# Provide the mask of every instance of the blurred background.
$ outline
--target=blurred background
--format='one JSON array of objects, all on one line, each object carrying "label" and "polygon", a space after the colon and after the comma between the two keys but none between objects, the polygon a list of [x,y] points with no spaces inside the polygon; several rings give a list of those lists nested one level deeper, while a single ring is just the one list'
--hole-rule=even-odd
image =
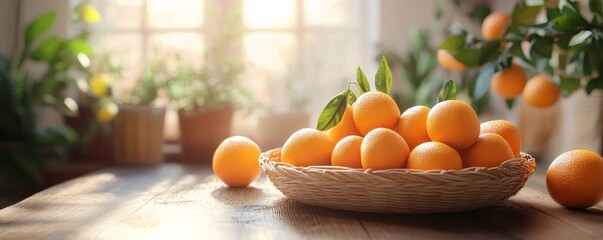
[{"label": "blurred background", "polygon": [[[37,186],[48,186],[87,172],[117,164],[151,164],[167,161],[207,163],[218,143],[229,135],[245,135],[258,142],[263,151],[281,146],[291,133],[302,127],[315,127],[317,116],[329,100],[356,79],[356,68],[360,67],[372,81],[382,55],[386,56],[393,73],[393,95],[402,110],[414,105],[433,105],[442,83],[453,78],[459,86],[459,98],[472,104],[483,121],[502,118],[514,122],[522,131],[525,151],[534,155],[546,164],[561,152],[579,148],[601,152],[603,98],[600,91],[588,95],[582,91],[577,91],[546,109],[535,108],[520,102],[509,108],[502,99],[491,95],[475,100],[468,94],[477,72],[447,72],[436,63],[436,50],[455,26],[461,25],[478,36],[481,22],[492,11],[512,12],[516,1],[469,0],[465,1],[331,0],[36,0],[2,0],[0,4],[0,49],[7,78],[25,81],[22,91],[12,91],[4,85],[4,96],[22,96],[15,93],[24,92],[30,94],[15,106],[3,104],[5,120],[2,124],[2,157],[18,159],[1,165],[0,187],[14,191],[17,182],[35,182]],[[13,181],[6,172],[16,173],[21,181]]]}]

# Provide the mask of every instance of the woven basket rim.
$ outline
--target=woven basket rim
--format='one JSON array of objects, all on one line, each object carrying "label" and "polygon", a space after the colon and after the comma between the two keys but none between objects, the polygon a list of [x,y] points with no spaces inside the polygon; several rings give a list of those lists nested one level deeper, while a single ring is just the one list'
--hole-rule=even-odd
[{"label": "woven basket rim", "polygon": [[260,156],[260,165],[270,165],[275,168],[279,168],[298,171],[303,173],[314,172],[327,173],[325,172],[340,173],[361,173],[381,175],[382,174],[401,174],[424,175],[440,175],[444,174],[453,175],[459,175],[477,173],[498,172],[509,168],[514,165],[520,164],[524,162],[531,165],[536,164],[536,160],[529,154],[521,151],[521,157],[507,160],[495,167],[474,167],[464,168],[460,170],[420,170],[404,168],[389,169],[383,170],[364,169],[344,167],[345,166],[311,166],[299,167],[283,162],[276,162],[271,159],[270,155],[281,150],[281,148],[275,148],[262,153]]}]

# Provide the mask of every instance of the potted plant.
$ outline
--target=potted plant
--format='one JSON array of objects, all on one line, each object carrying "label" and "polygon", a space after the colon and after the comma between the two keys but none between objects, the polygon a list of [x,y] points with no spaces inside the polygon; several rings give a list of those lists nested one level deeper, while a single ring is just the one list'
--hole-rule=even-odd
[{"label": "potted plant", "polygon": [[[566,150],[578,147],[596,149],[603,138],[600,132],[591,129],[601,129],[601,94],[592,94],[603,88],[603,33],[603,6],[600,1],[589,1],[588,8],[582,8],[580,2],[564,0],[560,1],[527,1],[517,3],[511,13],[495,13],[485,19],[482,25],[482,33],[476,36],[462,29],[457,28],[454,34],[444,41],[439,48],[450,56],[446,62],[456,62],[468,68],[475,67],[479,68],[478,76],[475,81],[472,97],[479,98],[492,91],[493,98],[506,103],[510,109],[517,100],[521,101],[520,127],[524,135],[526,150],[536,155],[550,158]],[[570,98],[563,101],[557,101],[560,95]],[[584,106],[587,102],[592,103],[590,107],[575,107]],[[504,77],[521,75],[524,77]]]},{"label": "potted plant", "polygon": [[121,73],[122,68],[107,52],[99,55],[90,66],[90,70],[86,71],[84,75],[76,80],[77,91],[76,98],[79,106],[79,113],[75,115],[64,115],[64,121],[66,125],[74,129],[80,137],[75,147],[72,152],[72,158],[77,161],[110,161],[112,158],[112,150],[111,146],[112,138],[112,128],[110,123],[117,114],[119,110],[112,96],[112,83],[117,79],[122,79]]},{"label": "potted plant", "polygon": [[180,143],[182,147],[183,160],[187,162],[199,162],[210,161],[215,150],[221,141],[230,136],[232,120],[234,109],[250,97],[237,83],[239,75],[243,72],[244,66],[241,59],[238,55],[242,48],[242,35],[243,31],[241,15],[231,11],[240,11],[240,9],[229,9],[221,5],[212,6],[211,14],[207,17],[206,39],[208,48],[205,53],[205,63],[201,68],[186,62],[181,59],[177,60],[176,70],[167,85],[167,93],[172,105],[177,108],[180,127]]},{"label": "potted plant", "polygon": [[164,141],[163,129],[164,131],[165,107],[157,107],[156,100],[159,92],[165,84],[165,60],[158,58],[146,65],[132,89],[125,94],[119,105],[119,112],[112,124],[112,144],[113,160],[118,163],[129,164],[150,164],[162,162],[164,158],[162,148]]},{"label": "potted plant", "polygon": [[167,91],[171,104],[178,109],[178,115],[180,131],[180,143],[182,147],[182,157],[185,162],[201,162],[211,160],[214,151],[222,140],[230,136],[233,113],[242,96],[243,91],[235,86],[234,82],[229,80],[223,80],[217,77],[211,76],[207,68],[198,69],[183,61],[178,61],[177,70],[167,83]]},{"label": "potted plant", "polygon": [[[50,36],[46,34],[53,25],[57,11],[51,10],[40,15],[27,25],[24,40],[24,46],[20,54],[13,58],[0,54],[0,112],[0,172],[2,176],[10,176],[10,180],[29,180],[40,184],[43,179],[43,172],[46,161],[54,159],[66,159],[68,149],[77,141],[77,135],[71,128],[59,125],[40,129],[36,129],[36,122],[40,120],[39,111],[43,108],[50,108],[66,115],[72,116],[78,113],[78,105],[72,97],[67,96],[66,91],[68,87],[73,86],[75,79],[74,74],[88,71],[88,65],[86,61],[92,54],[92,50],[85,39],[79,36],[62,39],[56,36]],[[35,62],[46,67],[42,77],[35,77],[26,66],[29,62]],[[85,6],[89,10],[76,12],[80,23],[86,23],[95,19],[86,18],[82,15],[90,14],[92,7],[86,4],[77,7]]]}]

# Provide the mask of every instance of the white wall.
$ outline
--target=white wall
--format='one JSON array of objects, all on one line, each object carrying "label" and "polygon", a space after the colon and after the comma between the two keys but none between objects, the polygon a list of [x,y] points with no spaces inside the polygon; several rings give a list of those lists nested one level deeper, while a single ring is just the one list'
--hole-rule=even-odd
[{"label": "white wall", "polygon": [[18,0],[2,0],[0,3],[0,54],[6,56],[10,54],[14,40],[14,37],[16,29],[17,3]]}]

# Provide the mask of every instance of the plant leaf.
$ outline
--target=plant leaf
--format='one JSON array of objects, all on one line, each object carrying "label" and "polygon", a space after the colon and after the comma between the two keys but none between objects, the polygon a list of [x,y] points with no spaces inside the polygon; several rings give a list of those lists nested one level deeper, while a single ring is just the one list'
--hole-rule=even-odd
[{"label": "plant leaf", "polygon": [[571,38],[569,43],[569,47],[572,47],[583,43],[592,36],[592,32],[588,30],[582,30]]},{"label": "plant leaf", "polygon": [[317,126],[317,130],[325,131],[335,126],[340,122],[343,117],[346,108],[349,89],[343,92],[337,95],[329,101],[325,107],[320,114],[318,120]]},{"label": "plant leaf", "polygon": [[532,46],[530,51],[530,55],[533,59],[535,58],[534,53],[535,53],[548,59],[551,58],[553,46],[553,38],[543,37],[541,38],[539,37],[534,39],[534,41],[532,41]]},{"label": "plant leaf", "polygon": [[53,60],[59,52],[61,48],[61,41],[56,37],[51,37],[40,44],[37,49],[35,49],[32,53],[30,57],[34,60],[39,61],[44,61],[49,62]]},{"label": "plant leaf", "polygon": [[477,77],[475,88],[473,93],[474,99],[478,99],[485,95],[488,92],[490,88],[490,83],[492,78],[495,73],[496,67],[496,62],[491,62],[486,64],[481,68]]},{"label": "plant leaf", "polygon": [[466,48],[460,48],[453,52],[452,51],[452,56],[457,60],[465,65],[470,67],[477,66],[479,63],[480,58],[482,54],[482,51],[478,49]]},{"label": "plant leaf", "polygon": [[39,16],[32,21],[27,27],[25,37],[25,43],[27,47],[37,38],[43,34],[48,31],[53,24],[55,20],[56,16],[56,11],[52,10]]},{"label": "plant leaf", "polygon": [[378,69],[375,75],[375,86],[377,90],[387,94],[389,94],[391,90],[392,79],[392,75],[389,66],[385,57],[386,56],[382,56],[380,64]]},{"label": "plant leaf", "polygon": [[438,103],[441,102],[448,100],[452,100],[456,99],[456,86],[453,80],[448,80],[443,86],[438,96]]},{"label": "plant leaf", "polygon": [[594,14],[599,14],[599,16],[603,16],[603,4],[601,0],[589,0],[589,5],[590,11]]},{"label": "plant leaf", "polygon": [[92,48],[86,40],[78,38],[74,38],[76,39],[72,39],[65,42],[64,49],[69,52],[76,56],[80,53],[81,53],[89,57],[93,54],[93,50]]},{"label": "plant leaf", "polygon": [[453,52],[457,50],[462,47],[464,42],[467,35],[465,34],[461,34],[459,35],[453,36],[445,40],[438,48],[438,49],[442,49],[451,52]]},{"label": "plant leaf", "polygon": [[508,109],[512,109],[513,106],[515,102],[515,99],[513,98],[511,99],[505,99],[505,102]]},{"label": "plant leaf", "polygon": [[562,91],[562,94],[566,97],[570,95],[574,92],[581,87],[580,81],[578,79],[566,77],[559,77],[559,85]]},{"label": "plant leaf", "polygon": [[519,7],[519,3],[515,8],[512,15],[511,24],[509,28],[509,32],[514,32],[518,30],[520,26],[525,25],[531,23],[533,23],[536,17],[540,11],[542,9],[543,5],[528,6],[524,8]]},{"label": "plant leaf", "polygon": [[370,91],[370,85],[367,78],[365,74],[361,69],[360,67],[357,67],[357,74],[356,72],[358,87],[359,85],[360,94],[362,94]]},{"label": "plant leaf", "polygon": [[591,79],[587,84],[585,88],[585,89],[588,95],[589,94],[596,89],[603,89],[603,76],[599,76],[598,78]]},{"label": "plant leaf", "polygon": [[351,105],[352,104],[356,102],[357,98],[353,91],[349,90],[347,92],[347,103]]}]

